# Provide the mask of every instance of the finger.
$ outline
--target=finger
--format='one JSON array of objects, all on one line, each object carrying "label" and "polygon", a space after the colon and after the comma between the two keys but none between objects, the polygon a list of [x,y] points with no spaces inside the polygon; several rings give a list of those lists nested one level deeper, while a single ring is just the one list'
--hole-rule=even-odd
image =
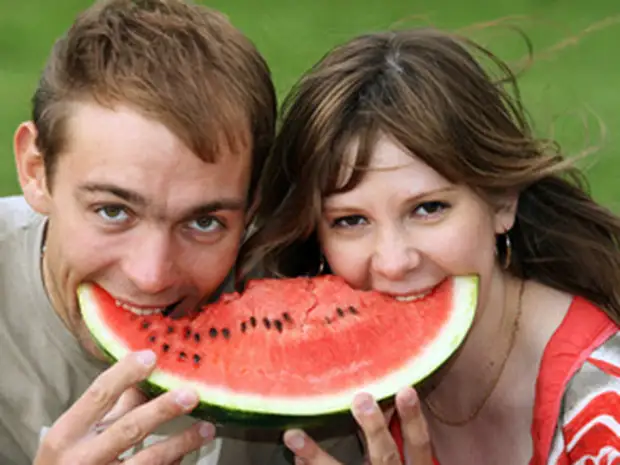
[{"label": "finger", "polygon": [[419,399],[414,389],[410,388],[405,388],[398,393],[396,397],[396,402],[400,420],[404,446],[407,462],[416,465],[433,465],[432,448],[430,437],[427,424],[422,412]]},{"label": "finger", "polygon": [[94,424],[91,430],[92,435],[96,435],[100,434],[107,429],[115,422],[130,411],[134,409],[148,400],[145,395],[136,388],[128,388],[121,396],[117,402],[107,414],[99,421]]},{"label": "finger", "polygon": [[104,422],[114,421],[125,415],[127,413],[147,401],[147,397],[138,389],[134,387],[131,387],[124,392],[109,412],[103,417],[101,421]]},{"label": "finger", "polygon": [[[382,408],[383,414],[385,421],[389,428],[390,423],[396,411],[395,404],[388,407]],[[366,438],[361,430],[358,433],[358,437],[362,444],[365,451],[367,450]]]},{"label": "finger", "polygon": [[113,423],[130,411],[147,401],[147,397],[136,388],[130,388],[124,392],[109,412],[99,421],[95,423],[92,430],[95,434],[99,434],[106,429]]},{"label": "finger", "polygon": [[181,433],[164,440],[156,443],[141,451],[130,459],[125,461],[123,465],[179,465],[184,456],[201,447],[212,440],[215,436],[216,429],[212,424],[204,422],[199,422]]},{"label": "finger", "polygon": [[391,435],[383,413],[373,398],[365,392],[356,396],[353,403],[353,414],[364,434],[366,440],[368,457],[371,465],[401,465],[400,455],[394,440]]},{"label": "finger", "polygon": [[190,390],[179,390],[166,393],[145,404],[138,407],[110,425],[104,432],[84,445],[81,457],[85,457],[84,463],[106,463],[113,459],[123,452],[141,441],[164,423],[173,419],[194,409],[198,403],[198,397],[196,393]]},{"label": "finger", "polygon": [[65,444],[74,442],[85,435],[87,431],[111,409],[124,391],[138,382],[148,377],[155,365],[156,357],[154,352],[148,350],[130,354],[122,359],[98,376],[95,380],[73,406],[62,415],[45,437],[51,444],[55,444],[54,448],[59,447],[59,443]]},{"label": "finger", "polygon": [[284,443],[295,455],[295,461],[296,465],[341,465],[339,462],[321,448],[317,443],[301,430],[293,429],[285,432],[283,436]]}]

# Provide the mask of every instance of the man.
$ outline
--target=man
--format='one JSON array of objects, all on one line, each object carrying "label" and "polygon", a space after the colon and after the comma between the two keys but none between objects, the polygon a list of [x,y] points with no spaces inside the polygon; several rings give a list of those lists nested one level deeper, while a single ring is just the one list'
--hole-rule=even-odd
[{"label": "man", "polygon": [[0,199],[0,373],[0,464],[111,464],[123,455],[132,463],[173,463],[211,441],[213,425],[198,423],[156,444],[142,441],[167,421],[182,416],[197,404],[195,392],[174,392],[148,402],[131,386],[149,374],[156,362],[151,352],[131,355],[109,369],[89,335],[77,306],[76,287],[82,281],[94,281],[123,303],[127,312],[138,309],[188,311],[221,290],[233,266],[246,223],[254,187],[271,144],[275,123],[275,93],[268,68],[253,44],[216,12],[176,0],[104,0],[85,11],[54,46],[33,99],[32,120],[19,125],[14,138],[15,159],[23,196]]}]

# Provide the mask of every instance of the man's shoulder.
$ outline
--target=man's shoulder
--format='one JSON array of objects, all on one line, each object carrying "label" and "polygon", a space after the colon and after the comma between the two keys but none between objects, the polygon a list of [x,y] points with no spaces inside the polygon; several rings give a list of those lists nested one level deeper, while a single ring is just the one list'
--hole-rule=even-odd
[{"label": "man's shoulder", "polygon": [[42,217],[31,208],[26,201],[23,196],[10,196],[6,197],[0,197],[0,241],[18,230],[27,228],[31,225],[40,221]]}]

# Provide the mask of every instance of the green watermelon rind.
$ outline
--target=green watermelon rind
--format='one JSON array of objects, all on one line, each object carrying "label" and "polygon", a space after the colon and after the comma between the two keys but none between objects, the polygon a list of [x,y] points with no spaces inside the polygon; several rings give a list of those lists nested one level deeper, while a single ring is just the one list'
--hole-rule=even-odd
[{"label": "green watermelon rind", "polygon": [[[390,400],[397,391],[406,386],[415,386],[436,371],[462,344],[474,320],[479,289],[479,278],[475,275],[454,277],[452,302],[457,307],[450,312],[448,321],[443,325],[437,337],[402,368],[370,384],[336,394],[293,398],[269,397],[227,391],[222,388],[210,388],[155,369],[152,375],[140,385],[146,395],[152,398],[179,387],[192,387],[197,391],[201,400],[199,405],[190,415],[196,418],[209,420],[217,423],[256,427],[278,428],[307,427],[350,416],[351,401],[356,393],[361,391],[368,392],[380,401]],[[83,319],[97,344],[113,364],[131,351],[118,342],[110,330],[98,321],[97,299],[93,295],[92,284],[83,284],[78,289],[78,297]]]}]

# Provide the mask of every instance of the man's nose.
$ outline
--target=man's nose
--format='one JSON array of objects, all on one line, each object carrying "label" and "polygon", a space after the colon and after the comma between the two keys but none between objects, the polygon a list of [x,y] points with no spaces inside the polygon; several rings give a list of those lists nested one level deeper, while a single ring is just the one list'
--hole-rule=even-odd
[{"label": "man's nose", "polygon": [[137,289],[146,294],[156,294],[164,291],[173,285],[176,277],[174,259],[173,255],[171,252],[172,247],[168,235],[160,232],[154,232],[147,235],[141,236],[138,242],[132,245],[132,249],[128,253],[125,262],[124,271],[126,275],[133,283]]}]

